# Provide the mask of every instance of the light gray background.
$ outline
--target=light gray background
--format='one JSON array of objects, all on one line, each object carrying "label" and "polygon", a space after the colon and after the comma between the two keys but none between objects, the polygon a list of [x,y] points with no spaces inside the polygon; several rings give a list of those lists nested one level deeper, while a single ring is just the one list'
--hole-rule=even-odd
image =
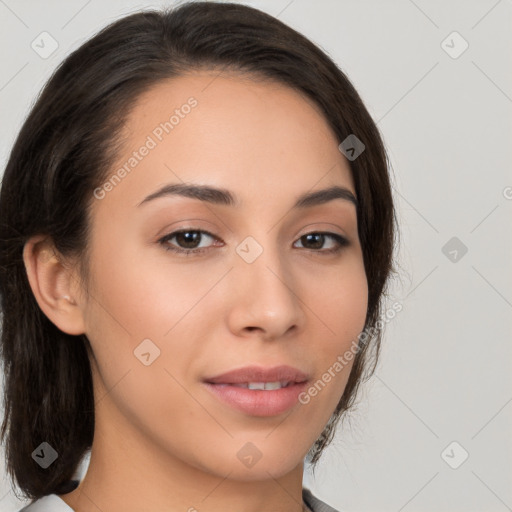
[{"label": "light gray background", "polygon": [[[390,302],[399,301],[404,309],[387,325],[381,360],[375,375],[362,390],[358,409],[342,427],[321,461],[315,480],[307,470],[304,483],[319,497],[341,511],[466,511],[512,511],[512,409],[511,362],[512,288],[511,284],[512,142],[512,1],[340,0],[271,0],[244,2],[268,12],[305,34],[329,53],[356,86],[382,133],[392,161],[395,194],[401,227],[400,262],[403,278],[394,282]],[[1,137],[0,158],[3,169],[17,131],[45,80],[65,56],[108,23],[142,7],[156,7],[170,2],[100,1],[30,1],[0,0],[0,45],[1,59],[0,98]],[[45,60],[31,49],[31,42],[45,30],[57,40],[59,48]],[[24,502],[16,500],[4,472],[0,487],[0,511],[17,511]],[[459,249],[447,257],[441,250],[452,237],[458,237]],[[455,35],[444,41],[455,30],[470,46],[457,59],[449,56],[463,47]],[[470,456],[455,470],[447,464],[460,464],[464,449]],[[460,242],[469,250],[461,257]]]}]

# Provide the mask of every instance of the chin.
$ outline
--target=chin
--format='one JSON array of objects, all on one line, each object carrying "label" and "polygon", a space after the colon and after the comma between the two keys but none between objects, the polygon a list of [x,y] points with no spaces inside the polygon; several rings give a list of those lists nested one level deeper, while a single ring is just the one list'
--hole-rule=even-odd
[{"label": "chin", "polygon": [[295,470],[297,466],[302,465],[305,455],[302,458],[297,447],[290,447],[285,455],[282,453],[282,449],[273,449],[269,446],[258,449],[257,446],[264,444],[256,441],[254,444],[250,442],[244,443],[241,448],[237,448],[234,452],[232,457],[226,457],[226,451],[222,457],[223,461],[221,464],[216,464],[215,472],[223,476],[229,475],[230,480],[251,482],[265,480],[272,478],[279,478]]}]

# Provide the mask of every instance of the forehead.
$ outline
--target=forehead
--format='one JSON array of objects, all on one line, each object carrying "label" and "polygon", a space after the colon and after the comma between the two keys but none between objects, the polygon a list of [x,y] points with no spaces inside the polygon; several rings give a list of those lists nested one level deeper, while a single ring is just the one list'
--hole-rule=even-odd
[{"label": "forehead", "polygon": [[[337,139],[317,104],[300,92],[280,83],[251,76],[210,71],[195,71],[179,77],[162,81],[148,89],[138,97],[126,121],[124,132],[125,145],[112,172],[124,165],[130,173],[109,197],[120,196],[118,191],[122,188],[131,205],[137,204],[158,185],[169,183],[192,182],[221,186],[232,190],[245,202],[247,193],[262,198],[297,196],[308,190],[331,185],[341,185],[355,192],[349,164],[338,148]],[[137,150],[145,146],[152,148],[131,167],[125,165]]]}]

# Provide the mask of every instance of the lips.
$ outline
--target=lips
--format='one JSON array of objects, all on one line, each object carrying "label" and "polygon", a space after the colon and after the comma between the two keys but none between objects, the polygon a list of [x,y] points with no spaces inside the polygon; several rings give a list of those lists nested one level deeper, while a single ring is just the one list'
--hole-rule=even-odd
[{"label": "lips", "polygon": [[286,365],[268,368],[253,365],[234,370],[215,376],[204,378],[204,382],[212,384],[239,385],[246,385],[250,383],[274,383],[278,382],[285,385],[290,385],[296,383],[303,383],[310,379],[307,374],[296,368]]},{"label": "lips", "polygon": [[297,406],[299,396],[308,384],[309,376],[300,370],[291,366],[283,365],[278,367],[268,368],[257,366],[250,366],[234,370],[204,379],[203,384],[206,390],[222,403],[243,413],[251,416],[268,417],[277,416]]}]

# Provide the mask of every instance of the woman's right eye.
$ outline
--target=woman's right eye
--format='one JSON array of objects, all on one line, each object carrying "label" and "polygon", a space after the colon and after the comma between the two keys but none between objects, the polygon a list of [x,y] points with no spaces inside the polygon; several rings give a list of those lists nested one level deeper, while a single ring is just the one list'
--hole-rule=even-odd
[{"label": "woman's right eye", "polygon": [[[205,230],[193,229],[181,229],[183,230],[176,231],[166,235],[159,240],[159,242],[166,250],[173,251],[177,253],[182,253],[188,256],[193,254],[205,252],[209,247],[202,247],[198,246],[198,241],[201,241],[204,235],[218,240],[213,234]],[[169,243],[174,237],[179,245],[183,243],[184,247],[177,246]]]}]

